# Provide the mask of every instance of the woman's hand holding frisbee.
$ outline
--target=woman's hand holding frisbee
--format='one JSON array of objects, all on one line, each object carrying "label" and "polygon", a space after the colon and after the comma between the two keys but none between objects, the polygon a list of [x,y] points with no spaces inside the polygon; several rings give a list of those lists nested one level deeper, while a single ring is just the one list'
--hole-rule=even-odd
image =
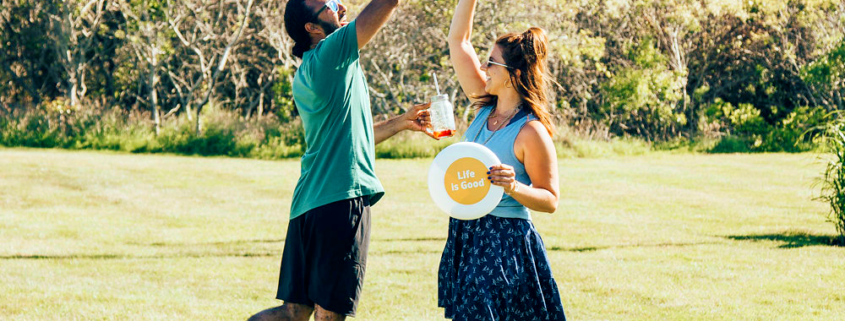
[{"label": "woman's hand holding frisbee", "polygon": [[495,185],[500,186],[504,189],[504,193],[510,195],[517,187],[518,182],[515,179],[515,173],[513,167],[506,164],[492,165],[487,173],[488,178],[494,186]]}]

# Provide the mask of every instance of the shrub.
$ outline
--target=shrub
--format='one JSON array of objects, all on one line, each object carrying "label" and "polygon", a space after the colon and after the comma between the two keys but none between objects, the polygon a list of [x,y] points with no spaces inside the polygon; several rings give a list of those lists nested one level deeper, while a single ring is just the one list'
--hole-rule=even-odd
[{"label": "shrub", "polygon": [[732,104],[718,100],[705,111],[705,121],[722,123],[723,127],[728,128],[728,132],[709,152],[717,153],[754,152],[802,152],[811,150],[817,145],[817,141],[822,134],[822,130],[817,129],[823,126],[826,112],[820,107],[800,107],[795,109],[774,125],[769,125],[761,116],[759,110],[748,104],[741,104],[736,109]]},{"label": "shrub", "polygon": [[677,135],[681,127],[687,125],[687,120],[682,110],[678,110],[679,102],[687,97],[684,92],[685,79],[682,73],[673,71],[666,67],[666,59],[659,51],[652,39],[644,39],[641,44],[629,48],[629,55],[633,66],[622,68],[616,71],[614,76],[600,86],[604,99],[601,110],[606,115],[606,120],[614,131],[621,134],[628,134],[652,140],[661,140]]},{"label": "shrub", "polygon": [[767,133],[761,149],[768,151],[801,152],[812,150],[817,144],[819,139],[823,133],[822,129],[824,126],[826,111],[820,107],[811,108],[809,107],[799,107],[794,110],[779,122],[778,126],[774,128]]},{"label": "shrub", "polygon": [[719,140],[716,144],[710,151],[712,153],[744,153],[751,152],[751,147],[755,144],[749,138],[736,136],[727,136]]},{"label": "shrub", "polygon": [[126,112],[119,109],[102,109],[94,108],[74,110],[62,109],[60,103],[49,102],[36,109],[21,113],[6,115],[0,120],[0,145],[45,148],[98,149],[122,151],[136,153],[171,153],[188,155],[248,157],[275,159],[301,156],[305,144],[300,121],[282,123],[273,115],[259,119],[245,119],[237,112],[209,107],[203,115],[207,129],[199,136],[195,134],[192,122],[181,118],[169,118],[164,124],[158,137],[154,133],[148,112]]},{"label": "shrub", "polygon": [[821,182],[821,194],[820,199],[830,205],[829,219],[836,227],[837,231],[840,235],[839,240],[839,244],[845,244],[845,122],[840,118],[828,124],[823,146],[824,146],[827,157],[825,170]]}]

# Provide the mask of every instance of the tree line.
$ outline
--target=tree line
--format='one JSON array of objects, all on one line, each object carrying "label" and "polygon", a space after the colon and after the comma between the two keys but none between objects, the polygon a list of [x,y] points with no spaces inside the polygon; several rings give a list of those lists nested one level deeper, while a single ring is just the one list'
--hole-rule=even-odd
[{"label": "tree line", "polygon": [[[843,109],[845,89],[845,2],[838,0],[639,0],[617,1],[547,0],[500,0],[479,2],[473,40],[485,58],[496,36],[536,25],[547,30],[552,50],[549,67],[555,80],[553,110],[558,122],[572,133],[599,137],[632,136],[654,141],[734,136],[733,142],[752,150],[792,150],[804,148],[798,142],[832,111]],[[239,122],[270,121],[278,127],[297,122],[290,90],[292,78],[299,62],[290,54],[291,41],[283,29],[284,0],[0,0],[0,117],[0,125],[40,129],[21,119],[32,113],[48,114],[43,120],[58,127],[81,114],[119,112],[149,123],[149,130],[157,135],[168,122],[190,122],[194,134],[203,133],[203,109],[211,104],[236,116]],[[426,101],[435,93],[431,74],[437,73],[441,89],[452,97],[458,118],[468,121],[472,114],[452,72],[445,39],[456,0],[406,0],[373,42],[361,52],[375,115],[397,114],[411,103]],[[359,0],[347,4],[353,17],[367,2]]]}]

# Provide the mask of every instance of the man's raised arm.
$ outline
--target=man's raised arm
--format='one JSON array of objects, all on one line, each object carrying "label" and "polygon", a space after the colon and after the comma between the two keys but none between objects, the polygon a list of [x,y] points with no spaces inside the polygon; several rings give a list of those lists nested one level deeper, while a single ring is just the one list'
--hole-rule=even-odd
[{"label": "man's raised arm", "polygon": [[361,49],[372,39],[379,30],[389,19],[393,12],[399,6],[399,0],[372,0],[361,12],[356,19],[356,30],[358,42],[358,48]]}]

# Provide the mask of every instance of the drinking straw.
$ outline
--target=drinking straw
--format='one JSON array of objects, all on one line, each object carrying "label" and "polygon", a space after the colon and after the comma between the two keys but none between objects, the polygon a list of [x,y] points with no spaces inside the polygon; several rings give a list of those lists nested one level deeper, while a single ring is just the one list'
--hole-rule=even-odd
[{"label": "drinking straw", "polygon": [[440,95],[439,85],[437,80],[436,73],[432,72],[431,74],[432,74],[434,81],[434,82],[436,89],[437,95]]}]

